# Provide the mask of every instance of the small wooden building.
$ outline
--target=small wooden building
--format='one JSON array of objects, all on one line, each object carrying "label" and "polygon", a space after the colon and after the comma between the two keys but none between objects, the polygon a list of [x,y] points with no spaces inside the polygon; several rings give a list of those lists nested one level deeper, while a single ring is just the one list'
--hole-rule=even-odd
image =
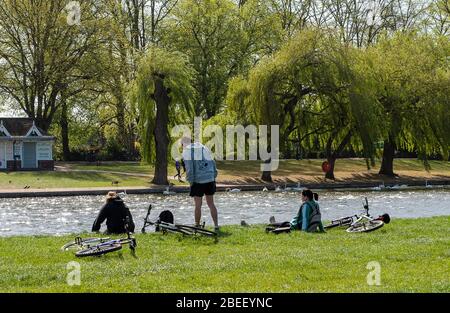
[{"label": "small wooden building", "polygon": [[30,170],[54,170],[53,151],[53,144],[55,138],[36,126],[34,120],[30,118],[4,118],[0,117],[0,171]]}]

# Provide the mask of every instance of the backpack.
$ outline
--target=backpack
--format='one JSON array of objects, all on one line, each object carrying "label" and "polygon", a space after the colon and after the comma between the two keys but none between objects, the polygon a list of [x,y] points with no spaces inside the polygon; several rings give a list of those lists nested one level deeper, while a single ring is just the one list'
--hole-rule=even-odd
[{"label": "backpack", "polygon": [[[159,222],[163,222],[173,224],[174,222],[174,217],[171,211],[167,210],[160,212],[160,214],[158,220]],[[154,228],[156,232],[160,231],[159,227],[158,226]]]}]

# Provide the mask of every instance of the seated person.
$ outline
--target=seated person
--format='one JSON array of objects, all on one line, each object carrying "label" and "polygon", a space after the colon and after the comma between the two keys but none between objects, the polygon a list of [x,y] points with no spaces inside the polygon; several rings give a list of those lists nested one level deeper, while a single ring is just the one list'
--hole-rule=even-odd
[{"label": "seated person", "polygon": [[126,217],[129,217],[128,231],[133,232],[135,227],[129,208],[125,205],[122,199],[114,192],[108,192],[106,198],[106,202],[101,209],[92,227],[92,232],[97,232],[101,229],[101,224],[106,220],[107,229],[107,233],[114,234],[119,234],[126,233],[125,224]]},{"label": "seated person", "polygon": [[313,194],[311,190],[306,189],[302,191],[302,200],[303,202],[297,214],[291,222],[276,223],[272,223],[271,226],[275,227],[269,231],[277,232],[281,232],[293,230],[300,230],[308,232],[315,232],[319,229],[320,232],[325,232],[321,220],[321,216],[320,209],[318,203],[314,199],[318,199],[318,194]]}]

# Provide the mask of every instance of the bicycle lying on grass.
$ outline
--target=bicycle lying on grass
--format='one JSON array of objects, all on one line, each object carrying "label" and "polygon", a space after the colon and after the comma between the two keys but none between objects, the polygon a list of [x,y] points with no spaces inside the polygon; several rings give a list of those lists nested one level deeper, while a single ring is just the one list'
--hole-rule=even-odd
[{"label": "bicycle lying on grass", "polygon": [[344,217],[331,221],[329,225],[324,226],[325,229],[329,229],[337,227],[347,227],[346,231],[350,233],[354,233],[369,232],[376,230],[382,227],[390,222],[390,216],[386,213],[376,218],[371,217],[369,213],[369,207],[367,198],[365,198],[365,205],[363,202],[363,206],[365,211],[363,214]]},{"label": "bicycle lying on grass", "polygon": [[64,251],[75,249],[80,250],[75,253],[76,257],[98,256],[106,254],[112,252],[117,251],[122,249],[123,245],[128,244],[130,249],[133,256],[135,255],[135,251],[137,244],[136,240],[128,230],[129,218],[128,220],[128,216],[125,221],[125,228],[127,232],[127,238],[112,239],[108,237],[102,238],[86,238],[76,237],[74,241],[66,244],[61,248]]},{"label": "bicycle lying on grass", "polygon": [[[155,226],[155,230],[156,232],[160,231],[164,234],[169,233],[180,233],[184,235],[201,235],[211,237],[216,237],[218,233],[205,229],[205,224],[203,223],[202,227],[191,226],[189,225],[175,224],[173,221],[173,215],[168,211],[164,211],[160,216],[156,221],[151,221],[149,217],[152,209],[152,205],[149,205],[146,217],[144,219],[144,224],[142,228],[142,233],[146,233],[146,228],[150,226]],[[169,214],[162,214],[166,212],[169,212]]]}]

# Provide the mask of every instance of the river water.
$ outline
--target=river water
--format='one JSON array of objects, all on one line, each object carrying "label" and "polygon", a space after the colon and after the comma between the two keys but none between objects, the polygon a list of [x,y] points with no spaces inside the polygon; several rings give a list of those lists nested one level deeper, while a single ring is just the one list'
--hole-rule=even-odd
[{"label": "river water", "polygon": [[[52,235],[73,234],[89,231],[99,209],[103,203],[105,197],[99,196],[80,196],[76,197],[24,198],[0,199],[0,236],[31,235]],[[320,192],[320,204],[323,221],[362,212],[362,202],[366,196],[369,200],[370,212],[374,217],[387,212],[393,218],[413,218],[437,216],[450,216],[450,190],[410,190],[378,192],[374,191],[368,192],[340,191]],[[217,193],[215,198],[219,213],[220,225],[239,224],[243,219],[249,224],[267,223],[272,214],[279,221],[289,220],[297,213],[300,202],[300,192],[262,192]],[[193,223],[193,200],[185,193],[170,196],[158,195],[126,195],[124,198],[132,213],[136,224],[136,231],[140,230],[149,204],[153,205],[154,211],[150,217],[156,218],[162,210],[171,210],[177,223]],[[204,202],[203,209],[203,218],[207,224],[211,225],[209,210]]]}]

